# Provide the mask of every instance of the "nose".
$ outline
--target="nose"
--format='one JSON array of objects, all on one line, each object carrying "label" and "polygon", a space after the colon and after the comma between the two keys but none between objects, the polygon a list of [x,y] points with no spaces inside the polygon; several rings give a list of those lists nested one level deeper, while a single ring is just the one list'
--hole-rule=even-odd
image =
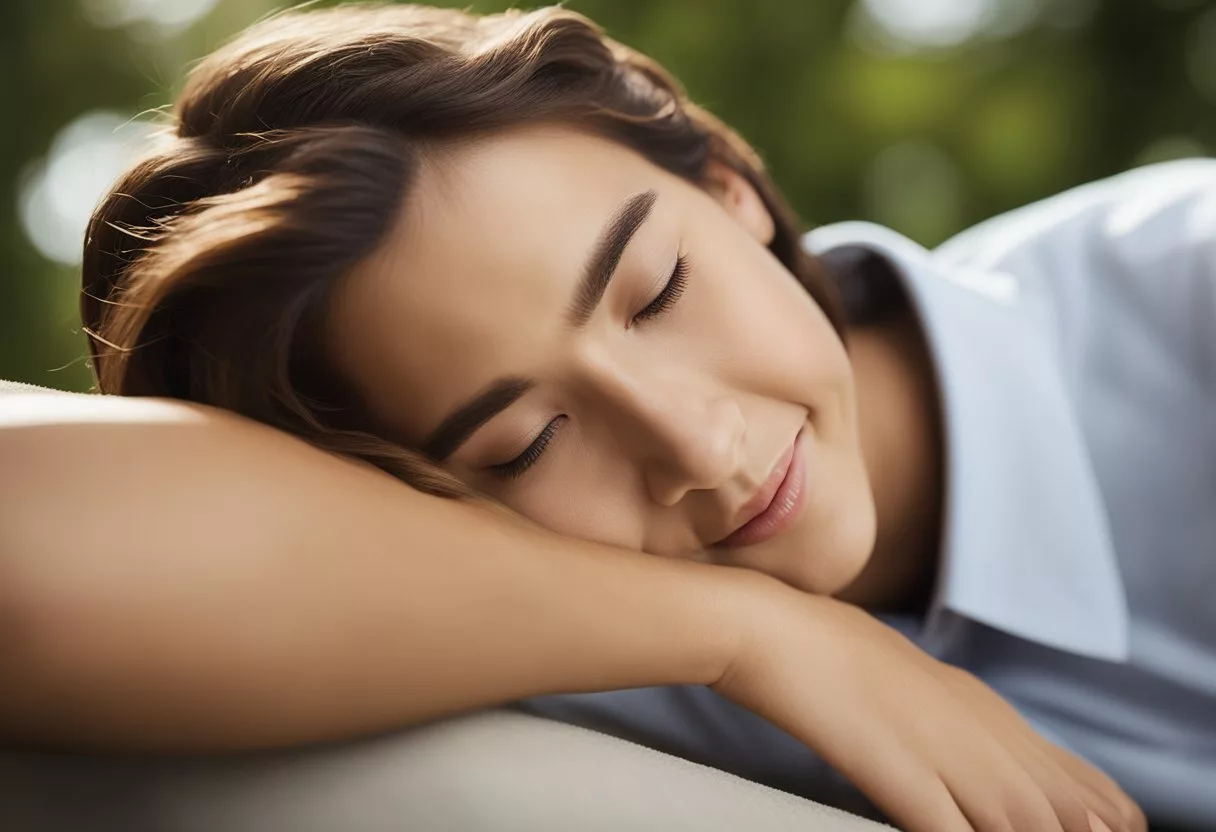
[{"label": "nose", "polygon": [[735,397],[724,394],[708,381],[702,383],[678,371],[657,373],[653,366],[626,375],[617,371],[608,387],[611,397],[626,421],[623,427],[629,437],[624,444],[635,449],[641,463],[647,489],[652,499],[664,506],[677,505],[689,491],[716,489],[730,479],[742,465],[746,421]]}]

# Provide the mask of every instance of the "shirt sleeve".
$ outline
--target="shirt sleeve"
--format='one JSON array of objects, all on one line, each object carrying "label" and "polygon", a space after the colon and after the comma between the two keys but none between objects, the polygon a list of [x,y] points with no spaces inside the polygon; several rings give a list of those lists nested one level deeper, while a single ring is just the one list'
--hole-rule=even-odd
[{"label": "shirt sleeve", "polygon": [[950,239],[933,253],[936,261],[946,268],[1003,272],[1012,275],[1032,294],[1046,298],[1056,337],[1066,358],[1082,362],[1084,348],[1101,342],[1092,328],[1111,325],[1111,316],[1119,316],[1118,325],[1140,327],[1178,363],[1193,368],[1203,378],[1216,386],[1216,158],[1197,158],[1150,165],[1068,191],[986,221]]}]

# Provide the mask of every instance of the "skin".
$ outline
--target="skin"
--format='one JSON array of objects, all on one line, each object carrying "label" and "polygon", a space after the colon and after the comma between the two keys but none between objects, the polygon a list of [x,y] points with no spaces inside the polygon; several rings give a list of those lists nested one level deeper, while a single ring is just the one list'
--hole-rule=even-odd
[{"label": "skin", "polygon": [[[1102,829],[1094,811],[1116,831],[1146,828],[1133,802],[1097,770],[1043,740],[985,685],[959,670],[937,662],[856,606],[799,591],[756,571],[660,557],[562,537],[505,514],[422,494],[375,470],[332,456],[257,423],[182,402],[75,395],[22,395],[0,400],[0,455],[18,475],[0,479],[0,736],[9,741],[137,751],[212,752],[297,745],[392,729],[536,694],[698,683],[774,722],[825,757],[908,832]],[[140,523],[131,523],[131,498],[138,500]],[[72,523],[62,523],[64,505],[73,506]]]},{"label": "skin", "polygon": [[[546,692],[604,690],[660,684],[704,684],[791,732],[857,784],[897,823],[911,832],[1104,829],[1144,830],[1144,817],[1108,777],[1044,740],[978,679],[934,660],[854,605],[821,596],[837,592],[876,606],[902,604],[931,571],[939,454],[928,367],[917,331],[907,319],[852,335],[848,354],[816,306],[765,248],[772,224],[746,183],[718,169],[700,190],[599,139],[548,128],[504,135],[434,161],[403,211],[397,234],[345,284],[333,312],[333,340],[379,420],[403,441],[421,441],[458,405],[500,374],[537,376],[538,384],[451,455],[447,467],[532,522],[419,493],[377,471],[326,454],[267,427],[185,403],[95,397],[19,396],[0,407],[0,455],[21,477],[0,477],[0,735],[19,741],[167,751],[273,747],[355,736]],[[797,525],[762,545],[733,549],[715,546],[799,429],[805,429],[811,500]],[[580,263],[603,222],[624,198],[654,188],[654,214],[630,246],[600,307],[578,332],[562,324]],[[483,470],[515,455],[558,413],[568,418],[545,456],[524,476],[504,482]],[[672,268],[678,248],[692,257],[685,293],[666,313],[629,327]],[[141,522],[130,523],[129,496],[137,495]]]},{"label": "skin", "polygon": [[[937,431],[927,364],[915,329],[903,322],[854,334],[852,359],[820,308],[768,249],[774,224],[755,190],[739,174],[715,164],[704,189],[666,171],[622,145],[563,125],[532,125],[446,149],[426,164],[389,239],[344,284],[333,305],[332,345],[342,370],[354,380],[373,418],[399,441],[420,447],[450,413],[500,378],[527,377],[536,383],[443,460],[443,466],[480,491],[546,528],[574,537],[656,554],[755,569],[810,593],[842,596],[871,606],[897,607],[923,595],[931,574],[940,488]],[[744,508],[801,431],[809,492],[796,524],[771,539],[738,548],[718,543],[747,519]],[[573,328],[566,319],[587,258],[610,217],[632,196],[654,190],[654,206],[625,249],[612,281],[586,325]],[[658,315],[636,317],[661,294],[681,255],[688,258],[684,291]],[[489,470],[520,456],[552,422],[556,429],[533,466],[508,478]]]}]

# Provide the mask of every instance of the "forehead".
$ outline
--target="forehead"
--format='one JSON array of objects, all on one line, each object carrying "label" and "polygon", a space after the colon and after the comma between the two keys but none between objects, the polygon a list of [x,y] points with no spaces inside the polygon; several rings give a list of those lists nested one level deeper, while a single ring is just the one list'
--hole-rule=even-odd
[{"label": "forehead", "polygon": [[546,347],[557,345],[564,330],[563,317],[587,256],[608,218],[626,198],[649,187],[662,186],[664,173],[635,152],[609,140],[566,128],[546,126],[515,130],[445,150],[427,162],[407,197],[401,218],[379,251],[344,282],[334,304],[334,338],[338,361],[377,416],[391,424],[407,441],[417,442],[452,409],[498,377],[533,372]]}]

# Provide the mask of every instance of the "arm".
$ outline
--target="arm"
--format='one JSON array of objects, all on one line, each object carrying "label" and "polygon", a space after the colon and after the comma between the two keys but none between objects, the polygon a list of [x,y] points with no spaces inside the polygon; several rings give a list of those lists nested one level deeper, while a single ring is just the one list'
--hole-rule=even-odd
[{"label": "arm", "polygon": [[657,558],[566,540],[474,507],[421,494],[380,473],[334,458],[276,431],[216,411],[167,402],[103,397],[19,396],[0,405],[0,732],[26,740],[156,749],[231,749],[322,740],[396,726],[533,694],[656,684],[713,682],[729,660],[747,578],[739,571]]},{"label": "arm", "polygon": [[986,719],[993,703],[970,695],[968,683],[856,608],[801,593],[756,572],[656,557],[568,540],[495,513],[419,494],[384,475],[329,456],[273,430],[209,410],[153,400],[35,396],[8,398],[0,411],[0,732],[30,741],[150,750],[220,750],[304,743],[381,730],[538,694],[701,683],[776,724],[816,750],[910,832],[1009,829],[1014,817],[1036,829],[1084,832],[1087,804],[1118,817],[1114,784],[1093,786],[1088,768],[1068,775],[1044,753],[1030,729],[1015,719]]}]

